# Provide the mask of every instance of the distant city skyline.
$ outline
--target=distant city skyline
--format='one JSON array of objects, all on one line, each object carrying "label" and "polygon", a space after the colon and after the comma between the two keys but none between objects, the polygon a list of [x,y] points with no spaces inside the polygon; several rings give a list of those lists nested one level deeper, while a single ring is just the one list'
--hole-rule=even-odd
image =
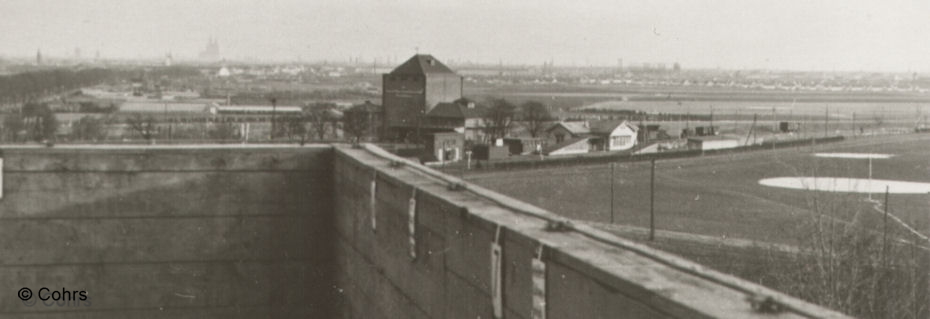
[{"label": "distant city skyline", "polygon": [[540,65],[551,60],[557,65],[616,65],[619,58],[627,66],[649,63],[681,64],[684,68],[765,69],[788,70],[930,72],[930,18],[930,2],[909,0],[887,1],[766,1],[744,0],[695,1],[677,0],[639,1],[491,1],[440,1],[282,0],[270,1],[236,0],[182,1],[120,0],[62,1],[44,0],[0,0],[0,32],[0,55],[28,58],[40,50],[44,58],[66,58],[81,54],[86,60],[95,57],[130,59],[160,59],[170,52],[176,60],[196,59],[213,37],[217,40],[221,57],[234,60],[254,58],[263,60],[346,61],[356,57],[366,64],[376,59],[383,64],[390,58],[397,64],[417,52],[431,54],[444,61]]}]

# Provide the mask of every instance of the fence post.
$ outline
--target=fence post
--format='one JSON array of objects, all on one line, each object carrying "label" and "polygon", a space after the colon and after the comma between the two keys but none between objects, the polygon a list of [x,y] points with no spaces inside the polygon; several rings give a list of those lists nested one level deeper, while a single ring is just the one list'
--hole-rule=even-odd
[{"label": "fence post", "polygon": [[491,291],[492,313],[493,318],[498,319],[503,318],[503,314],[502,287],[503,283],[502,262],[502,246],[500,237],[502,228],[500,225],[497,225],[494,236],[494,240],[491,244],[491,254],[490,259],[491,263],[490,267],[491,271]]}]

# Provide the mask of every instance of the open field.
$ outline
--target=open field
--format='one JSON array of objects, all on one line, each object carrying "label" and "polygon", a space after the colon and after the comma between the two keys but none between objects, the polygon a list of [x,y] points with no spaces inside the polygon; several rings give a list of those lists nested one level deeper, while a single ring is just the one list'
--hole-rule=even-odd
[{"label": "open field", "polygon": [[[853,152],[894,154],[893,158],[873,160],[873,178],[880,179],[930,183],[930,135],[910,134],[904,135],[853,139],[845,142],[818,146],[661,161],[657,163],[655,212],[657,229],[714,236],[742,238],[761,241],[794,244],[799,233],[811,220],[816,207],[842,222],[853,222],[863,227],[878,231],[883,220],[863,194],[808,191],[762,186],[758,181],[765,178],[818,176],[832,177],[868,178],[868,160],[814,157],[817,152]],[[610,169],[608,165],[597,165],[483,173],[464,175],[468,180],[564,215],[584,220],[610,222]],[[616,224],[649,227],[649,162],[616,164],[614,181],[614,218]],[[895,194],[890,197],[891,212],[924,234],[930,234],[930,194]],[[873,194],[873,198],[882,199],[885,194]]]}]

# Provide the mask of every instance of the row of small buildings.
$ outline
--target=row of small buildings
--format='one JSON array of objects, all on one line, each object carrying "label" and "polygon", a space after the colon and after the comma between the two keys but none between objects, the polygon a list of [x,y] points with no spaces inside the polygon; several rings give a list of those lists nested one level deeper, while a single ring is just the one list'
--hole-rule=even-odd
[{"label": "row of small buildings", "polygon": [[[382,104],[378,105],[370,102],[352,107],[344,112],[346,121],[363,121],[371,124],[364,139],[388,141],[419,141],[423,143],[434,161],[456,161],[473,152],[484,158],[531,154],[556,155],[567,155],[606,151],[631,151],[647,142],[672,138],[656,125],[638,125],[625,121],[588,121],[554,122],[539,137],[508,137],[489,142],[484,133],[484,117],[485,107],[463,96],[464,79],[432,56],[425,54],[419,54],[412,57],[389,73],[383,75]],[[715,144],[713,136],[694,141],[701,148],[707,139],[708,145]],[[466,149],[467,145],[476,145],[479,147]]]},{"label": "row of small buildings", "polygon": [[[345,112],[346,120],[350,121],[357,117],[365,117],[359,120],[381,124],[369,130],[369,139],[400,141],[429,136],[427,147],[433,149],[437,158],[458,159],[448,154],[463,154],[462,150],[449,149],[454,145],[465,145],[464,140],[477,144],[488,143],[495,147],[503,147],[503,141],[485,141],[483,117],[484,107],[463,97],[464,79],[431,55],[419,54],[412,57],[389,73],[383,75],[382,103],[380,107],[371,103],[355,106]],[[509,144],[520,143],[519,149],[524,153],[532,152],[558,155],[603,150],[607,151],[631,149],[636,143],[638,128],[625,122],[601,123],[573,122],[558,122],[548,129],[545,137],[520,140],[508,139]],[[463,142],[459,143],[453,140],[460,138]]]}]

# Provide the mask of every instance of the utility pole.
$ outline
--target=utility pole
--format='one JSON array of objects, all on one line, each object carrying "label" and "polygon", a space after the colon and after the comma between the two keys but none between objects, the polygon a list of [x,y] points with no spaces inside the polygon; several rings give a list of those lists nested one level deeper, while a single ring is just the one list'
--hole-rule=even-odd
[{"label": "utility pole", "polygon": [[735,114],[733,122],[733,128],[735,132],[738,127],[738,123],[740,118],[740,109],[738,108],[735,109]]},{"label": "utility pole", "polygon": [[774,128],[773,129],[774,135],[773,133],[772,146],[773,151],[776,147],[777,138],[776,137],[780,131],[779,122],[778,124],[776,113],[776,109],[773,105],[772,109],[773,123]]},{"label": "utility pole", "polygon": [[710,128],[709,128],[712,134],[710,135],[716,135],[716,131],[715,131],[713,123],[714,117],[714,108],[712,104],[710,107]]},{"label": "utility pole", "polygon": [[777,120],[776,109],[775,107],[772,107],[773,125],[774,126],[773,130],[774,132],[778,132],[780,131],[779,124]]},{"label": "utility pole", "polygon": [[852,114],[852,130],[853,136],[855,136],[857,135],[856,130],[856,114],[854,111]]},{"label": "utility pole", "polygon": [[690,107],[688,106],[686,106],[686,130],[690,130]]},{"label": "utility pole", "polygon": [[654,242],[655,234],[655,221],[654,208],[654,204],[655,180],[655,175],[656,161],[654,157],[651,161],[651,171],[650,194],[650,227],[649,240]]},{"label": "utility pole", "polygon": [[170,125],[168,119],[167,103],[163,103],[164,110],[163,111],[163,119],[166,125],[168,125],[168,127],[166,127],[166,136],[169,141],[170,139]]},{"label": "utility pole", "polygon": [[885,200],[884,207],[883,235],[881,255],[882,266],[885,267],[886,263],[886,251],[888,235],[888,229],[887,229],[889,210],[888,204],[889,190],[889,186],[886,185]]},{"label": "utility pole", "polygon": [[609,164],[610,168],[610,223],[613,224],[615,223],[614,204],[614,185],[615,167],[615,163],[612,162]]},{"label": "utility pole", "polygon": [[271,128],[270,140],[274,140],[275,136],[276,120],[276,99],[277,98],[273,97],[271,99],[272,107]]},{"label": "utility pole", "polygon": [[[756,142],[756,138],[755,131],[754,131],[757,119],[758,114],[753,113],[753,120],[746,138],[744,145],[754,145]],[[752,144],[749,144],[749,140],[751,136],[752,138]]]},{"label": "utility pole", "polygon": [[825,109],[825,120],[824,133],[825,131],[824,137],[827,137],[828,135],[829,116],[829,106],[827,105]]},{"label": "utility pole", "polygon": [[873,157],[869,156],[869,161],[868,166],[869,164],[868,187],[869,188],[868,195],[868,199],[871,200],[872,198],[872,192],[871,188],[872,180],[872,158]]}]

